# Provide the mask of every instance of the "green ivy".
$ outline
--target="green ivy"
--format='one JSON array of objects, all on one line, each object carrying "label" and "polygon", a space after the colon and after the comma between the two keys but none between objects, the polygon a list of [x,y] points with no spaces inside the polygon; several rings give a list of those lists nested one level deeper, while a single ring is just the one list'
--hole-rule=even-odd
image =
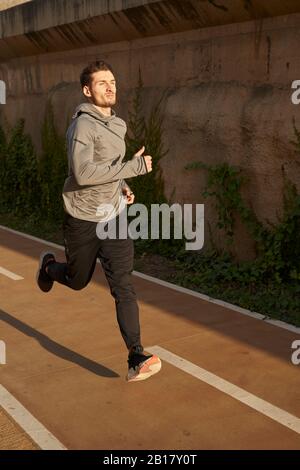
[{"label": "green ivy", "polygon": [[[240,169],[230,166],[227,162],[211,166],[207,165],[201,162],[194,162],[184,167],[188,170],[200,168],[205,170],[208,174],[207,184],[202,194],[205,198],[214,196],[216,209],[218,216],[217,227],[225,232],[229,256],[234,235],[235,225],[237,214],[245,225],[255,244],[256,250],[256,259],[247,263],[234,264],[231,258],[225,268],[217,268],[217,273],[212,273],[213,276],[230,281],[246,282],[261,282],[268,283],[273,282],[280,284],[284,282],[300,280],[300,197],[294,185],[284,176],[284,201],[283,214],[277,225],[272,226],[260,222],[251,208],[247,206],[241,195],[241,187],[247,180]],[[296,134],[298,148],[300,148],[300,135],[297,130]]]},{"label": "green ivy", "polygon": [[67,160],[65,140],[57,134],[54,124],[52,106],[48,103],[42,128],[42,155],[38,159],[30,136],[24,132],[24,119],[19,120],[15,126],[9,131],[7,138],[4,131],[0,127],[0,171],[1,185],[0,194],[1,198],[0,207],[1,212],[30,217],[35,220],[60,220],[63,214],[62,197],[62,187],[67,174]]},{"label": "green ivy", "polygon": [[49,101],[46,107],[45,117],[42,128],[42,155],[40,159],[39,171],[40,173],[42,190],[41,193],[41,207],[43,215],[46,219],[61,219],[63,216],[62,191],[65,180],[67,176],[68,166],[66,141],[64,137],[60,136],[57,131],[54,122],[53,108]]},{"label": "green ivy", "polygon": [[24,133],[24,120],[22,119],[17,122],[15,127],[11,129],[7,138],[5,138],[2,128],[0,134],[1,160],[0,170],[1,172],[1,211],[6,211],[25,216],[39,209],[40,185],[40,180],[38,172],[38,164],[37,159],[30,136]]},{"label": "green ivy", "polygon": [[128,182],[135,195],[135,201],[150,207],[151,204],[167,202],[164,193],[164,184],[160,164],[160,160],[167,154],[168,150],[165,150],[162,142],[163,130],[163,115],[161,109],[165,96],[163,94],[156,104],[153,105],[148,118],[146,120],[143,104],[143,83],[140,69],[139,71],[138,86],[135,91],[133,99],[132,108],[129,112],[128,131],[125,139],[126,143],[126,151],[125,160],[129,160],[144,144],[145,148],[145,154],[152,155],[152,172],[142,175],[137,178],[129,178]]},{"label": "green ivy", "polygon": [[[128,131],[126,138],[126,151],[125,160],[129,160],[144,144],[145,148],[145,154],[152,155],[152,171],[137,178],[131,178],[127,179],[128,183],[135,195],[135,202],[143,204],[147,207],[149,215],[149,224],[148,229],[150,235],[150,226],[151,222],[150,217],[151,204],[158,204],[169,203],[165,195],[163,178],[160,163],[161,159],[168,153],[168,149],[164,149],[163,138],[163,127],[164,117],[162,111],[162,107],[166,97],[167,89],[153,106],[150,110],[149,116],[145,117],[146,113],[143,104],[143,82],[140,69],[137,88],[136,88],[132,102],[132,109],[129,110]],[[184,240],[178,240],[173,238],[174,228],[174,221],[171,217],[170,226],[171,240],[165,240],[161,238],[157,240],[137,240],[135,245],[137,253],[151,252],[170,257],[174,257],[177,252],[183,248]]]}]

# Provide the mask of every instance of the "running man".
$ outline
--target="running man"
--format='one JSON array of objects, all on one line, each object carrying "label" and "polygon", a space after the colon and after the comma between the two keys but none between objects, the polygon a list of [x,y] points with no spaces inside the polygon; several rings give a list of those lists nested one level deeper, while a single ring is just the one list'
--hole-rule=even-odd
[{"label": "running man", "polygon": [[124,208],[124,198],[127,205],[134,202],[134,196],[124,179],[145,174],[152,171],[152,157],[144,154],[144,147],[137,152],[130,161],[123,162],[126,148],[124,138],[127,130],[126,123],[118,117],[112,107],[116,102],[116,80],[111,66],[103,61],[96,61],[87,66],[80,75],[81,89],[88,102],[80,104],[76,109],[66,135],[68,148],[68,173],[63,190],[64,221],[63,227],[66,263],[58,263],[53,252],[41,253],[36,283],[43,292],[49,292],[56,281],[74,290],[80,290],[87,286],[92,277],[98,257],[99,258],[112,294],[115,300],[117,319],[121,334],[128,350],[128,371],[126,379],[131,382],[143,380],[158,372],[161,367],[161,360],[155,355],[145,354],[141,341],[138,304],[131,277],[134,255],[134,242],[127,234],[127,238],[99,238],[96,232],[97,224],[105,221],[103,208],[110,204],[114,211],[113,218],[118,228],[120,214]]}]

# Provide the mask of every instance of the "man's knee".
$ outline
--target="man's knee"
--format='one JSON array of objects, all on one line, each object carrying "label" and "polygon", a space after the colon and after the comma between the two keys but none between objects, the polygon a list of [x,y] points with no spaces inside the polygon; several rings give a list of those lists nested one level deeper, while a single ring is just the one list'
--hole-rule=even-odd
[{"label": "man's knee", "polygon": [[88,282],[89,281],[78,279],[68,280],[69,287],[77,291],[81,290],[87,286]]},{"label": "man's knee", "polygon": [[115,300],[120,301],[131,301],[136,300],[137,296],[134,288],[132,284],[131,283],[129,284],[122,285],[122,284],[111,286],[111,293]]}]

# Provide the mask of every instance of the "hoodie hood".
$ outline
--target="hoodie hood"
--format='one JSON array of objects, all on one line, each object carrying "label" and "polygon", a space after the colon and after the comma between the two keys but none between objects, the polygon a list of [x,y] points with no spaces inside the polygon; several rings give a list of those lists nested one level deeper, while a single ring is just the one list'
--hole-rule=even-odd
[{"label": "hoodie hood", "polygon": [[114,119],[115,119],[116,115],[115,111],[111,108],[111,116],[106,116],[99,111],[96,107],[96,106],[91,103],[82,103],[76,107],[75,111],[72,117],[72,119],[76,119],[78,117],[83,113],[88,114],[94,118],[105,123],[106,123]]}]

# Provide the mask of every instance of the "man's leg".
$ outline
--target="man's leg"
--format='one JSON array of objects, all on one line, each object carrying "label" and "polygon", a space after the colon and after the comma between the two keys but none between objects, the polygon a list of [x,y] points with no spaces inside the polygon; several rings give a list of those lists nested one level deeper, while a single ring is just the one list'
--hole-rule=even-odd
[{"label": "man's leg", "polygon": [[109,285],[111,293],[115,300],[117,319],[120,330],[128,350],[135,346],[141,346],[139,316],[139,312],[136,293],[132,284],[131,275],[133,267],[133,261],[134,249],[133,240],[128,239],[106,239],[100,241],[100,247],[98,253],[103,269]]},{"label": "man's leg", "polygon": [[89,282],[92,277],[94,271],[97,258],[97,254],[99,247],[99,240],[96,234],[96,223],[74,218],[68,214],[65,214],[64,224],[63,222],[66,263],[62,263],[50,261],[47,265],[46,272],[51,279],[67,286],[75,290],[79,290],[85,287]]},{"label": "man's leg", "polygon": [[128,373],[126,378],[130,382],[144,380],[156,373],[161,369],[161,360],[155,355],[146,355],[141,344],[141,339],[139,317],[139,311],[136,294],[132,282],[132,276],[134,253],[134,243],[132,239],[128,237],[127,239],[106,239],[102,240],[98,254],[107,279],[109,284],[111,293],[115,300],[118,324],[123,338],[129,351],[128,358]]}]

